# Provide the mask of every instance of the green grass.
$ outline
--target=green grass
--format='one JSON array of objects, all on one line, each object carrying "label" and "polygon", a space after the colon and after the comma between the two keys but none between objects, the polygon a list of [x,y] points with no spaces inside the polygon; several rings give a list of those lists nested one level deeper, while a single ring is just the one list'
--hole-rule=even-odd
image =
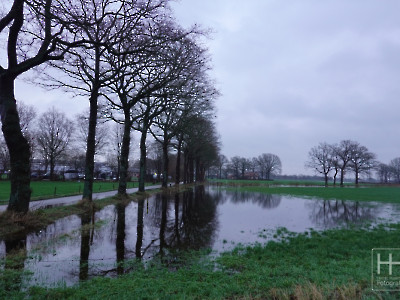
[{"label": "green grass", "polygon": [[[73,181],[32,181],[31,184],[32,193],[31,200],[39,200],[66,196],[77,195],[82,193],[84,184],[83,181],[79,182]],[[93,187],[93,192],[101,192],[115,190],[118,188],[118,182],[101,182],[95,181]],[[10,181],[0,181],[0,204],[4,204],[8,203],[10,192]],[[129,182],[127,188],[138,187],[138,182]]]},{"label": "green grass", "polygon": [[324,181],[299,180],[241,180],[219,179],[210,179],[209,182],[214,183],[221,183],[227,185],[245,185],[250,186],[248,185],[267,186],[283,185],[300,186],[324,186]]},{"label": "green grass", "polygon": [[242,191],[257,192],[272,194],[291,195],[295,196],[314,197],[322,199],[352,200],[355,201],[370,201],[385,202],[400,203],[400,187],[381,186],[377,187],[372,186],[368,187],[342,187],[344,188],[336,187],[260,187],[251,187],[243,187],[237,188]]},{"label": "green grass", "polygon": [[302,181],[257,181],[235,180],[219,180],[215,181],[211,181],[211,183],[221,182],[227,189],[252,192],[287,195],[325,199],[349,200],[358,201],[370,201],[385,202],[400,203],[400,185],[387,186],[385,185],[361,184],[358,187],[353,184],[347,183],[344,187],[332,186],[324,187],[324,182],[314,182],[308,181],[307,185]]},{"label": "green grass", "polygon": [[[259,244],[247,247],[239,247],[214,259],[209,257],[200,259],[195,254],[190,262],[180,268],[173,265],[165,266],[155,263],[145,269],[140,262],[133,264],[135,271],[115,279],[100,277],[69,288],[64,287],[52,289],[35,287],[25,292],[7,292],[3,286],[0,290],[0,298],[20,298],[28,296],[34,299],[109,299],[117,297],[121,299],[259,299],[331,299],[378,299],[370,289],[371,263],[371,249],[379,247],[398,247],[398,236],[400,224],[394,224],[370,229],[343,229],[331,230],[321,233],[310,231],[300,234],[294,234],[280,228],[276,235],[277,241],[263,245]],[[396,299],[396,294],[379,294],[385,299]]]}]

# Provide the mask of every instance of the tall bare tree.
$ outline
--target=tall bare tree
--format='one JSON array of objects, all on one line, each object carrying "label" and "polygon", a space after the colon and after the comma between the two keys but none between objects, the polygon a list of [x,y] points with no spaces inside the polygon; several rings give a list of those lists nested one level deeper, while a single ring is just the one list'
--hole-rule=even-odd
[{"label": "tall bare tree", "polygon": [[358,143],[350,140],[342,140],[339,145],[335,147],[335,152],[337,159],[337,164],[340,170],[340,186],[344,186],[344,177],[346,170],[347,170],[352,159],[352,154]]},{"label": "tall bare tree", "polygon": [[275,175],[280,174],[280,173],[282,169],[282,164],[280,159],[277,155],[268,153],[269,154],[263,153],[258,157],[258,161],[261,169],[265,177],[265,179],[269,180],[271,179],[271,175]]},{"label": "tall bare tree", "polygon": [[334,167],[334,154],[332,146],[326,143],[320,143],[318,146],[314,147],[309,151],[308,155],[309,159],[306,163],[306,167],[310,168],[324,176],[325,186],[328,186],[328,175]]},{"label": "tall bare tree", "polygon": [[374,167],[376,163],[376,155],[368,150],[368,148],[357,143],[356,142],[352,151],[350,164],[349,165],[355,174],[355,183],[357,186],[359,182],[359,178],[360,174],[370,172]]},{"label": "tall bare tree", "polygon": [[37,137],[37,144],[38,150],[44,160],[48,161],[50,168],[50,178],[54,180],[54,171],[57,160],[63,155],[65,154],[70,143],[74,128],[72,121],[68,119],[64,113],[58,111],[54,108],[53,108],[42,114],[38,120],[38,127],[36,135]]},{"label": "tall bare tree", "polygon": [[23,135],[16,103],[14,89],[15,80],[21,75],[34,68],[48,61],[62,59],[65,52],[71,47],[79,44],[79,40],[70,40],[70,44],[65,33],[68,24],[60,25],[56,8],[60,6],[60,1],[55,2],[51,0],[13,0],[6,11],[4,11],[0,20],[0,34],[6,42],[5,56],[7,60],[7,66],[0,66],[0,113],[3,134],[10,154],[11,176],[11,189],[8,210],[24,213],[28,211],[31,191],[30,186],[30,150],[29,143]]}]

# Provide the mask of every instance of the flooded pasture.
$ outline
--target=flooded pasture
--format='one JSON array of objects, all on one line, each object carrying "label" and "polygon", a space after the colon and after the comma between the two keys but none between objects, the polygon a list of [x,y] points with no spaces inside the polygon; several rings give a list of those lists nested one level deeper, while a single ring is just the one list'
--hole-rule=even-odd
[{"label": "flooded pasture", "polygon": [[[32,272],[28,284],[52,286],[59,284],[71,285],[95,276],[115,276],[130,271],[129,260],[136,259],[149,260],[156,256],[166,256],[176,251],[191,249],[197,250],[205,248],[212,249],[214,253],[232,249],[238,243],[247,244],[257,242],[263,243],[273,238],[274,231],[280,227],[285,227],[290,231],[303,232],[312,228],[319,230],[365,223],[396,222],[400,220],[400,206],[395,204],[309,199],[277,195],[231,191],[211,186],[197,186],[191,190],[178,194],[157,194],[145,200],[124,205],[110,205],[95,213],[78,216],[74,215],[59,220],[42,231],[25,235],[16,240],[0,241],[0,269],[24,269]],[[18,249],[23,258],[20,264],[7,265],[7,254]]]}]

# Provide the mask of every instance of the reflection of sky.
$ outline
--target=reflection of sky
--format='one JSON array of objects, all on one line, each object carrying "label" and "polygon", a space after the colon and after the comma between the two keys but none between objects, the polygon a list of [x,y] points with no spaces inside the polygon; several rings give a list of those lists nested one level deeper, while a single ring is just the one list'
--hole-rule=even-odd
[{"label": "reflection of sky", "polygon": [[[190,225],[180,222],[180,226],[189,226],[190,230],[181,232],[181,234],[190,234],[187,241],[210,243],[213,250],[218,251],[230,250],[239,243],[243,244],[269,241],[277,227],[286,227],[289,231],[298,232],[303,232],[312,227],[318,230],[339,226],[343,221],[338,217],[344,211],[344,207],[340,207],[336,213],[321,213],[324,201],[276,195],[268,195],[244,193],[239,194],[210,187],[205,190],[210,194],[212,203],[217,203],[215,212],[215,205],[210,205],[199,211],[205,211],[216,214],[211,218],[199,218],[210,223],[205,224]],[[27,259],[25,265],[30,270],[34,272],[32,283],[38,284],[45,281],[49,285],[59,282],[63,282],[68,285],[79,283],[79,266],[81,246],[81,218],[77,216],[71,216],[59,220],[40,233],[28,235],[27,242],[28,258],[32,255],[33,259]],[[96,225],[93,231],[93,239],[90,244],[89,265],[89,277],[97,275],[115,276],[117,222],[118,218],[117,211],[114,206],[110,205],[95,214]],[[142,250],[147,248],[144,259],[152,258],[160,249],[161,198],[152,197],[144,203],[144,226]],[[355,202],[346,202],[349,215],[355,216],[355,221],[365,219],[377,222],[388,220],[393,221],[400,221],[399,206],[394,204],[368,203],[360,202],[355,211]],[[137,223],[138,203],[132,202],[125,208],[125,258],[134,258],[137,238]],[[167,217],[165,237],[167,243],[171,242],[170,238],[174,236],[175,209],[173,194],[168,202]],[[5,256],[5,243],[0,241],[0,258]],[[182,197],[180,203],[180,217],[182,217]],[[331,200],[330,205],[334,206],[335,202]],[[197,236],[204,233],[205,238]],[[59,239],[60,235],[65,238]]]}]

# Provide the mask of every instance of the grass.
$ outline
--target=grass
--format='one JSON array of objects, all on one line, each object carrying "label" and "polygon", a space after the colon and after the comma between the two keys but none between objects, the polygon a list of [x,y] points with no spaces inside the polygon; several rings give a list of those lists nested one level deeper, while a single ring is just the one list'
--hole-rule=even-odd
[{"label": "grass", "polygon": [[348,184],[344,187],[335,186],[324,187],[321,181],[319,185],[317,182],[307,185],[297,181],[288,181],[283,185],[281,181],[273,182],[273,183],[266,181],[247,181],[226,180],[213,182],[220,182],[229,189],[236,189],[242,191],[275,194],[298,196],[325,199],[347,200],[360,201],[370,201],[383,202],[400,203],[400,186],[396,185],[390,186],[380,185],[364,184],[357,187],[352,184]]},{"label": "grass", "polygon": [[[32,195],[31,198],[32,201],[67,196],[78,195],[83,192],[84,182],[70,181],[32,181],[31,184]],[[116,190],[118,187],[118,182],[103,182],[95,181],[93,187],[93,193],[102,192]],[[10,181],[0,181],[0,204],[7,204],[9,199],[10,191]],[[128,188],[138,187],[138,182],[128,182]]]},{"label": "grass", "polygon": [[345,229],[328,230],[322,233],[311,231],[300,234],[291,233],[284,229],[279,229],[276,235],[277,241],[272,241],[264,245],[241,246],[214,259],[193,254],[189,263],[182,267],[172,265],[166,266],[154,262],[145,267],[139,262],[133,263],[135,271],[115,279],[101,277],[85,282],[73,287],[63,287],[51,289],[33,287],[24,292],[8,291],[4,287],[0,287],[0,296],[8,299],[28,297],[35,299],[107,299],[116,298],[120,299],[321,299],[396,299],[397,295],[388,293],[376,294],[370,290],[371,248],[378,247],[393,247],[398,245],[398,235],[400,224],[393,224],[374,228],[356,229],[349,230]]},{"label": "grass", "polygon": [[357,201],[372,201],[383,202],[400,203],[400,187],[380,186],[382,187],[362,187],[358,188],[346,187],[342,188],[338,187],[327,187],[329,188],[321,187],[253,187],[244,187],[238,188],[242,191],[257,192],[272,194],[277,194],[298,196],[313,197],[324,199],[350,200]]}]

